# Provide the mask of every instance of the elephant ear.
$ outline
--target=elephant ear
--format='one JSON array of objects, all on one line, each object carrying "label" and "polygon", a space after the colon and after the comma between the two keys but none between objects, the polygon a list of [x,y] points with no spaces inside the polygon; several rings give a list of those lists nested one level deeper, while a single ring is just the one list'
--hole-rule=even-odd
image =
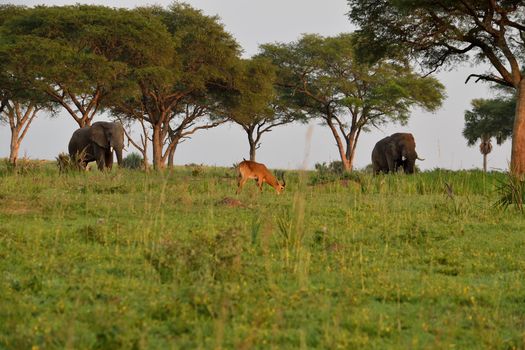
[{"label": "elephant ear", "polygon": [[397,143],[393,141],[391,141],[388,145],[388,149],[389,149],[388,153],[395,159],[399,158],[401,156],[399,153],[399,151]]},{"label": "elephant ear", "polygon": [[90,140],[95,143],[99,146],[105,148],[109,148],[110,144],[108,139],[106,135],[106,131],[103,125],[101,124],[96,123],[91,126],[90,131]]}]

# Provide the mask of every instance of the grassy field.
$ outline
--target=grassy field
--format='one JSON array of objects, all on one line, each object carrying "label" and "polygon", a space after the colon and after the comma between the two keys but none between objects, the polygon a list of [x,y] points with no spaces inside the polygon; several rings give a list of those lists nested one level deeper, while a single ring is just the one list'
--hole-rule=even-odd
[{"label": "grassy field", "polygon": [[[313,172],[287,173],[287,191],[278,197],[270,186],[260,195],[254,182],[248,183],[240,196],[235,195],[236,178],[233,169],[219,168],[183,167],[162,174],[125,170],[60,175],[52,163],[27,168],[17,174],[0,166],[0,349],[359,349],[525,349],[525,217],[513,207],[504,210],[493,207],[498,198],[496,188],[506,175],[499,173],[432,171],[411,176],[395,175],[374,177],[361,172],[342,180],[320,181]],[[446,193],[445,183],[452,185],[452,195]]]}]

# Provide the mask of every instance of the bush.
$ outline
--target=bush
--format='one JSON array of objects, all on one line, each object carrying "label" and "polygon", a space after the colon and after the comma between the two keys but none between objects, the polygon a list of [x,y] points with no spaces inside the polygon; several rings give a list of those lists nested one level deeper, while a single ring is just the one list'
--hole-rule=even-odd
[{"label": "bush", "polygon": [[314,173],[311,179],[311,184],[325,183],[345,178],[345,173],[343,163],[340,161],[334,161],[327,164],[326,162],[320,163],[315,164],[316,173]]},{"label": "bush", "polygon": [[525,181],[514,175],[509,172],[505,180],[500,181],[497,187],[497,191],[499,195],[499,198],[495,204],[497,206],[505,209],[514,204],[520,212],[524,213],[523,203],[525,202]]},{"label": "bush", "polygon": [[132,152],[123,159],[123,167],[129,169],[140,169],[142,168],[144,163],[143,158],[141,155],[135,152]]},{"label": "bush", "polygon": [[82,164],[84,160],[86,155],[86,150],[83,150],[77,153],[75,156],[71,157],[66,153],[60,153],[56,158],[56,164],[59,170],[59,174],[67,173],[73,171],[79,171],[83,169]]},{"label": "bush", "polygon": [[319,174],[331,174],[340,175],[344,173],[344,167],[342,162],[340,161],[332,161],[327,166],[326,162],[321,163],[317,163],[315,164],[315,168]]}]

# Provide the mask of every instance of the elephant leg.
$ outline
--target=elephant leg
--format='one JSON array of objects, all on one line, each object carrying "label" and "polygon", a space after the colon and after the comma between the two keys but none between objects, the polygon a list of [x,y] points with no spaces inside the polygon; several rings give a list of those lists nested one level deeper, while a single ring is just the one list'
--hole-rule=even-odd
[{"label": "elephant leg", "polygon": [[396,163],[394,159],[390,157],[387,157],[388,169],[387,173],[388,172],[395,172],[396,170]]},{"label": "elephant leg", "polygon": [[106,150],[105,153],[105,166],[110,169],[112,168],[113,160],[113,155],[111,150]]},{"label": "elephant leg", "polygon": [[94,157],[97,164],[97,166],[99,170],[104,170],[105,166],[105,153],[103,148],[96,146],[94,146]]},{"label": "elephant leg", "polygon": [[104,159],[102,158],[98,158],[96,161],[98,169],[102,171],[104,170]]}]

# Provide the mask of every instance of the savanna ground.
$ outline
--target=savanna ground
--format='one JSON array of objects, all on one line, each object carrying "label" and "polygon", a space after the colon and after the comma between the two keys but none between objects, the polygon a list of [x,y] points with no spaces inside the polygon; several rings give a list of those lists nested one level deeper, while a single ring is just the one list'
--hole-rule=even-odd
[{"label": "savanna ground", "polygon": [[[359,172],[343,180],[319,181],[314,172],[287,173],[287,190],[279,197],[269,186],[259,195],[254,182],[247,183],[242,194],[235,196],[236,179],[233,169],[221,168],[180,167],[163,174],[118,169],[108,173],[97,172],[59,174],[53,163],[24,168],[17,173],[0,166],[0,349],[186,349],[190,348],[259,349],[316,348],[331,349],[374,348],[413,349],[504,349],[525,348],[525,219],[514,207],[504,210],[493,207],[498,198],[497,185],[506,178],[502,173],[432,171],[409,176],[403,174],[378,177]],[[452,193],[446,192],[445,183],[452,185]]]}]

